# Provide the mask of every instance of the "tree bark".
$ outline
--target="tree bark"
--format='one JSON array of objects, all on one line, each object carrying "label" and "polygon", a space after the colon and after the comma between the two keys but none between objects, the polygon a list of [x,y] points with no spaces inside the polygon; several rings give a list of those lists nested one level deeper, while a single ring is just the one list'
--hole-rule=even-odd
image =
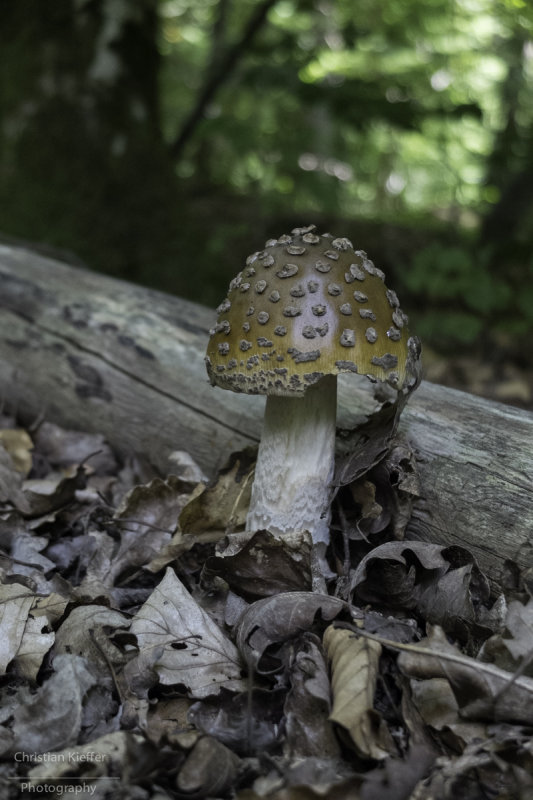
[{"label": "tree bark", "polygon": [[34,0],[9,0],[3,3],[0,30],[0,114],[0,216],[4,232],[74,249],[85,261],[115,274],[144,280],[148,253],[170,270],[175,262],[176,237],[171,234],[183,212],[181,193],[161,130],[159,85],[161,56],[158,49],[159,0],[139,0],[130,3],[113,0],[54,0],[53,4]]},{"label": "tree bark", "polygon": [[[41,415],[63,426],[102,433],[122,453],[134,452],[147,458],[163,472],[169,471],[168,455],[176,449],[187,450],[211,476],[232,451],[259,442],[265,398],[236,394],[208,385],[203,359],[209,331],[216,314],[202,306],[49,259],[21,247],[0,245],[0,399],[27,422]],[[523,567],[531,565],[533,536],[533,414],[424,381],[402,413],[401,428],[415,449],[422,487],[408,530],[409,537],[468,547],[491,578],[497,579],[505,559],[514,559]],[[339,383],[339,425],[346,426],[368,405],[368,382],[353,376],[341,376]]]}]

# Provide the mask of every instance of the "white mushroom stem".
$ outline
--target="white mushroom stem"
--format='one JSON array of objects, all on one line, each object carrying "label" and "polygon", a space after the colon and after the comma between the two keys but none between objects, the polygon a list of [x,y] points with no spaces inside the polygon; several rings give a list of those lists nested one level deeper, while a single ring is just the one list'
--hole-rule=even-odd
[{"label": "white mushroom stem", "polygon": [[247,517],[246,530],[253,532],[264,528],[279,536],[295,531],[309,530],[315,543],[329,541],[330,495],[334,466],[336,419],[336,376],[327,376],[308,388],[302,398],[275,396],[267,396],[263,431],[259,449],[249,513]]}]

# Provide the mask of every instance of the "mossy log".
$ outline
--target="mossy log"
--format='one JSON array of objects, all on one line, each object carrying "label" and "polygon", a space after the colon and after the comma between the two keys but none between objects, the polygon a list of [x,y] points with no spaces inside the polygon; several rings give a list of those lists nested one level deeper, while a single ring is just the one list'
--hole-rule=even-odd
[{"label": "mossy log", "polygon": [[[0,373],[1,401],[28,422],[42,415],[66,427],[103,433],[119,452],[140,454],[164,472],[169,470],[168,456],[175,450],[187,450],[210,476],[221,466],[231,451],[259,442],[265,398],[236,394],[209,386],[203,358],[214,311],[175,297],[106,277],[38,254],[23,247],[0,245]],[[469,548],[492,578],[497,578],[506,559],[513,559],[526,568],[533,562],[533,414],[438,385],[423,382],[402,413],[401,427],[416,452],[422,491],[407,532],[411,537]],[[368,400],[368,382],[353,376],[341,376],[339,390],[339,421],[342,426],[359,413]]]}]

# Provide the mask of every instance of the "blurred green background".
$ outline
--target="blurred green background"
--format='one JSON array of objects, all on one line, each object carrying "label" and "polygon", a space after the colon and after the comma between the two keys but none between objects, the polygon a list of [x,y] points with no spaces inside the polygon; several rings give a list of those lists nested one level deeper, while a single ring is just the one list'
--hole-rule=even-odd
[{"label": "blurred green background", "polygon": [[533,299],[533,3],[525,0],[166,0],[3,0],[0,30],[0,234],[66,252],[92,268],[215,306],[248,253],[261,247],[264,240],[312,222],[336,235],[347,236],[385,271],[431,354],[474,354],[477,361],[526,369],[532,365]]}]

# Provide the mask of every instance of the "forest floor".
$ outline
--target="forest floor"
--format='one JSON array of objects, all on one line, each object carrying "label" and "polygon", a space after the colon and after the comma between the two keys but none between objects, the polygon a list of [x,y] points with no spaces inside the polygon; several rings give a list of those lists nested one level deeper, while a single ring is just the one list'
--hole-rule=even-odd
[{"label": "forest floor", "polygon": [[[440,800],[532,797],[533,790],[533,589],[530,576],[508,562],[502,586],[491,586],[466,548],[403,540],[414,496],[409,454],[394,462],[394,472],[377,468],[343,489],[335,501],[327,580],[318,591],[309,538],[305,531],[282,543],[263,530],[237,550],[233,531],[243,527],[253,466],[251,453],[232,454],[227,467],[208,486],[190,454],[176,453],[174,476],[161,477],[136,460],[121,461],[100,436],[62,430],[43,419],[26,431],[11,416],[0,417],[0,672],[0,795],[8,799],[81,793],[100,799],[163,800],[213,798],[289,800]],[[446,366],[452,376],[462,369],[469,378],[476,372],[461,361]]]},{"label": "forest floor", "polygon": [[490,359],[474,353],[462,355],[440,354],[424,345],[423,354],[423,367],[425,379],[496,401],[517,406],[527,410],[533,410],[533,362],[530,354],[508,354],[503,348]]}]

